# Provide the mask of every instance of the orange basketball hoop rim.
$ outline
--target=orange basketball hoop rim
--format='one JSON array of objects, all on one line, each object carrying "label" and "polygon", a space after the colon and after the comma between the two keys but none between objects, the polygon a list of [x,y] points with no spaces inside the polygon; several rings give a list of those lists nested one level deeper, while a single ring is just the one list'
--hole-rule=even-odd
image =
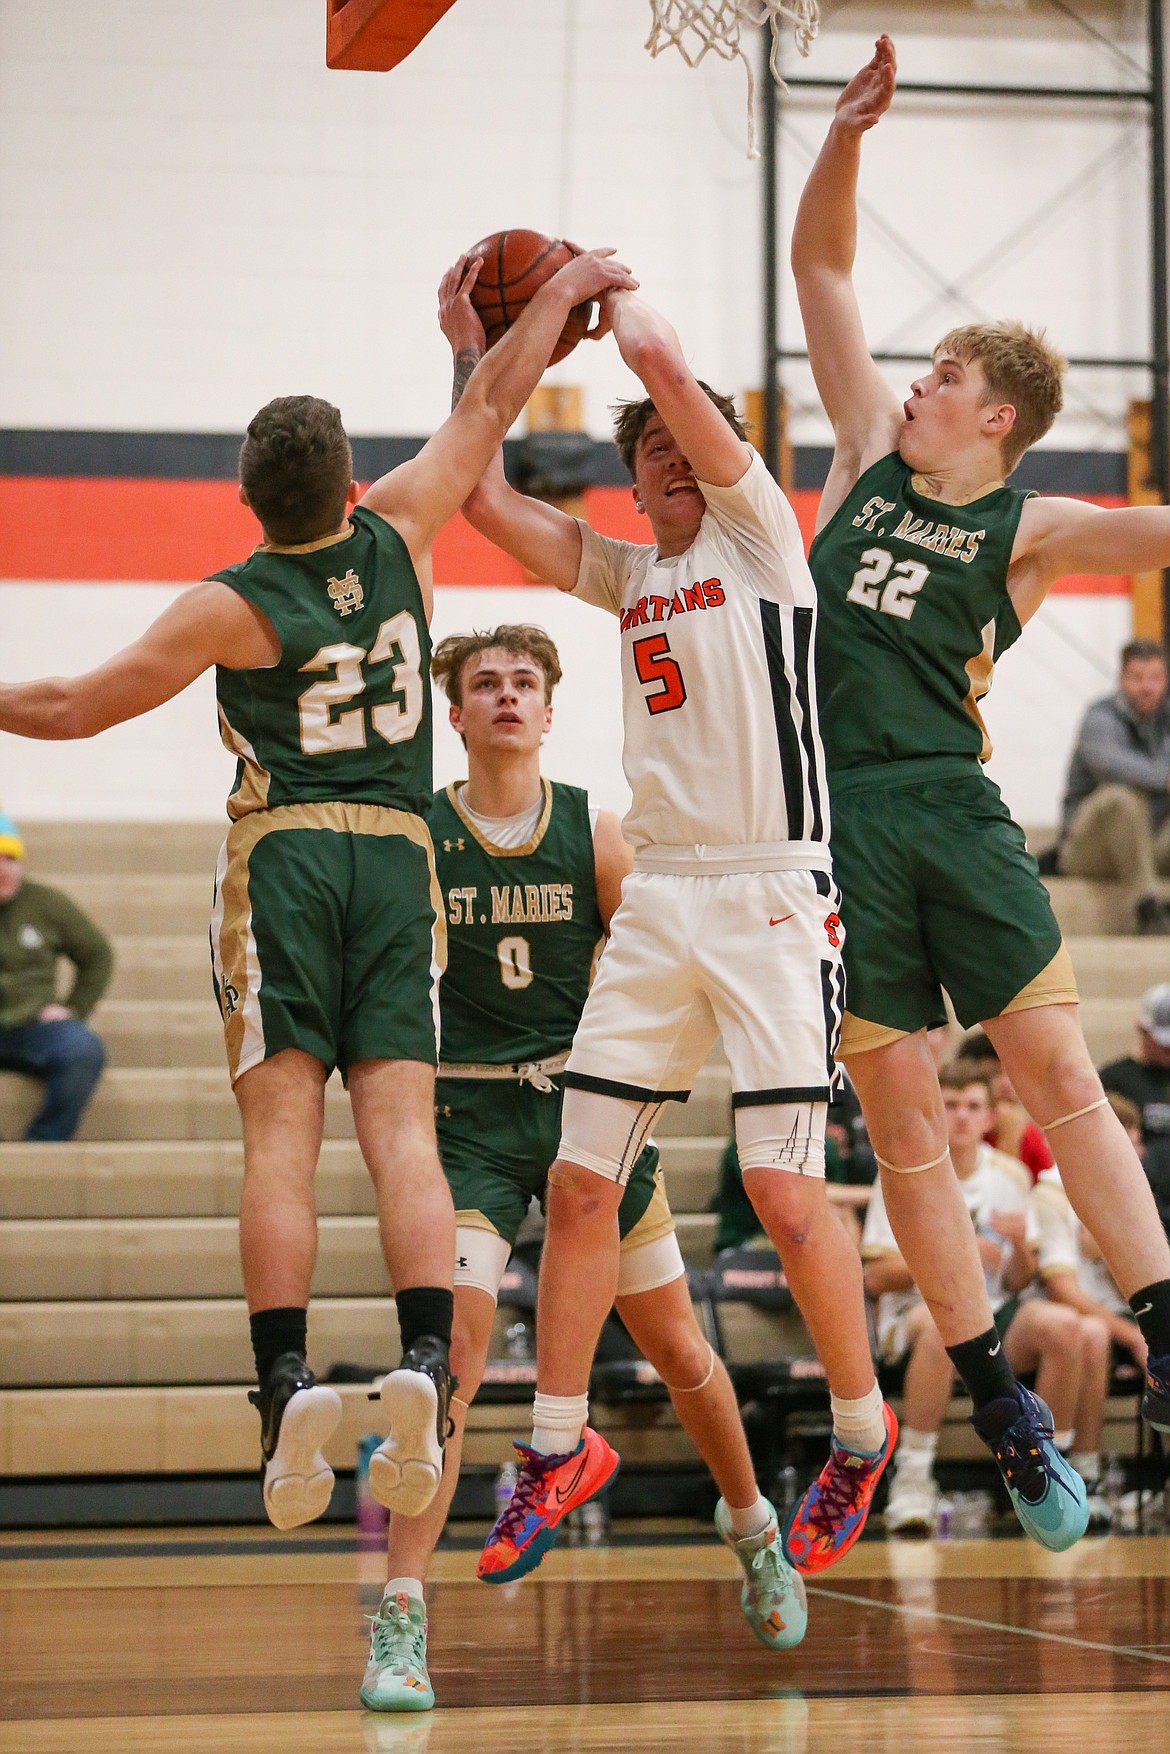
[{"label": "orange basketball hoop rim", "polygon": [[327,10],[326,62],[332,69],[387,71],[405,59],[456,0],[326,0]]}]

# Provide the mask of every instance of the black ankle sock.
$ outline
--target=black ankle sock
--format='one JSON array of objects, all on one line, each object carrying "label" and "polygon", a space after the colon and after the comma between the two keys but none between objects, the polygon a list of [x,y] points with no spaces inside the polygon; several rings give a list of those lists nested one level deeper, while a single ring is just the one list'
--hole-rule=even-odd
[{"label": "black ankle sock", "polygon": [[276,1359],[286,1352],[293,1352],[305,1357],[307,1342],[307,1309],[302,1307],[280,1307],[260,1311],[250,1316],[251,1337],[258,1379],[262,1385]]},{"label": "black ankle sock", "polygon": [[1161,1357],[1170,1354],[1170,1279],[1164,1279],[1136,1292],[1130,1300],[1130,1306],[1152,1356]]},{"label": "black ankle sock", "polygon": [[945,1348],[971,1398],[976,1413],[993,1400],[1014,1396],[1016,1387],[1015,1377],[1003,1354],[1001,1339],[994,1326],[987,1332],[960,1344]]},{"label": "black ankle sock", "polygon": [[414,1287],[396,1293],[395,1299],[399,1322],[402,1351],[406,1353],[417,1339],[425,1335],[434,1336],[449,1346],[451,1338],[453,1315],[453,1291],[436,1287]]}]

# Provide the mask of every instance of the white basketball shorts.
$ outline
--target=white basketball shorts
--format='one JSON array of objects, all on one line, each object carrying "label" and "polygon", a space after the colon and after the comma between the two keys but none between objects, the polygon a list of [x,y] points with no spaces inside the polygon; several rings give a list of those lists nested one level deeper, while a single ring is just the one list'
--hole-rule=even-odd
[{"label": "white basketball shorts", "polygon": [[829,1102],[840,1084],[834,1057],[845,1002],[838,892],[830,876],[818,869],[706,875],[635,872],[625,880],[621,902],[576,1034],[565,1074],[565,1087],[640,1101],[685,1100],[717,1037],[721,1035],[732,1075],[733,1107]]}]

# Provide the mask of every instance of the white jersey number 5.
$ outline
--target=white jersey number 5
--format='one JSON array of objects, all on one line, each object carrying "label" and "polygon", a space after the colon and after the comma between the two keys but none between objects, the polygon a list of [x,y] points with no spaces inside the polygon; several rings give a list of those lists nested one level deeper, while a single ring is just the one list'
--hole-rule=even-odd
[{"label": "white jersey number 5", "polygon": [[655,684],[655,691],[644,696],[650,715],[675,710],[683,705],[688,697],[679,663],[671,654],[666,634],[657,634],[635,640],[632,649],[636,673],[640,682],[646,685]]},{"label": "white jersey number 5", "polygon": [[918,561],[904,560],[895,566],[892,553],[877,547],[866,550],[861,556],[863,566],[855,573],[846,600],[908,621],[914,613],[916,596],[929,577],[929,568]]}]

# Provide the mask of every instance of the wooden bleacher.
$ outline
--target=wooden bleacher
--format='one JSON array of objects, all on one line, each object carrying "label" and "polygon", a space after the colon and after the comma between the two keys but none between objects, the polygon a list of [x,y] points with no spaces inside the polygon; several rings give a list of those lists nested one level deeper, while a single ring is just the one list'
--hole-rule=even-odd
[{"label": "wooden bleacher", "polygon": [[[207,925],[219,826],[200,824],[25,824],[30,874],[70,893],[116,940],[114,983],[93,1021],[109,1047],[109,1065],[77,1141],[61,1146],[0,1144],[0,1481],[249,1473],[257,1467],[257,1419],[243,1396],[252,1371],[234,1220],[241,1176],[238,1116],[227,1080],[208,960]],[[374,1223],[372,1193],[355,1145],[347,1100],[336,1080],[327,1094],[326,1138],[318,1181],[321,1241],[310,1330],[311,1358],[320,1375],[346,1359],[388,1367],[397,1359],[397,1330]],[[1129,1050],[1136,998],[1151,981],[1170,978],[1170,941],[1100,935],[1121,914],[1107,887],[1055,880],[1052,886],[1081,981],[1087,1034],[1099,1060]],[[704,1070],[689,1105],[669,1107],[657,1131],[684,1254],[693,1265],[710,1260],[715,1221],[706,1211],[729,1121],[728,1070],[717,1055]],[[615,1407],[605,1426],[630,1462],[686,1462],[693,1454],[667,1403]],[[503,1460],[516,1419],[507,1407],[474,1410],[466,1452],[472,1465]],[[343,1388],[347,1414],[329,1458],[339,1471],[352,1467],[357,1438],[372,1425],[364,1389]],[[0,1073],[0,1139],[19,1139],[37,1094],[30,1081]],[[942,1450],[965,1454],[967,1435],[956,1420]]]}]

